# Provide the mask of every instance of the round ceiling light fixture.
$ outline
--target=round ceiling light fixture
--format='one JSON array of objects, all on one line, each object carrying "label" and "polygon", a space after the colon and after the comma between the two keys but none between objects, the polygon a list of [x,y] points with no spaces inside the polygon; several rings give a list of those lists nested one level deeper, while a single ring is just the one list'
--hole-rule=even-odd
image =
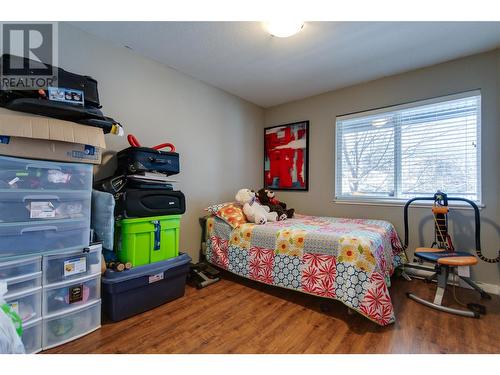
[{"label": "round ceiling light fixture", "polygon": [[283,38],[289,37],[296,34],[302,29],[304,25],[304,21],[290,20],[278,20],[274,21],[264,22],[264,26],[269,33],[273,36]]}]

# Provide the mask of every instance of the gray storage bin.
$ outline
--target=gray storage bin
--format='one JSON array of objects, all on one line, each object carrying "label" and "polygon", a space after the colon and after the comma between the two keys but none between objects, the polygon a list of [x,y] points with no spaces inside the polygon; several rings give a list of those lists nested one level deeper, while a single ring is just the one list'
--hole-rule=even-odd
[{"label": "gray storage bin", "polygon": [[88,246],[90,235],[90,223],[88,219],[71,219],[49,222],[43,222],[3,223],[0,224],[0,257],[10,257],[40,253],[54,250]]},{"label": "gray storage bin", "polygon": [[47,349],[72,341],[89,333],[101,327],[101,302],[97,301],[89,305],[75,308],[65,312],[44,317],[43,322],[43,350]]},{"label": "gray storage bin", "polygon": [[0,222],[10,223],[15,222],[46,221],[50,221],[62,219],[90,218],[91,190],[77,191],[68,191],[20,190],[12,189],[10,190],[0,189]]},{"label": "gray storage bin", "polygon": [[97,275],[101,273],[101,260],[102,246],[98,243],[85,248],[81,248],[50,255],[43,256],[43,285],[47,285],[77,279],[91,275]]},{"label": "gray storage bin", "polygon": [[92,165],[88,164],[56,162],[0,156],[0,189],[22,189],[39,190],[85,190],[90,192],[92,187],[92,174],[93,170]]},{"label": "gray storage bin", "polygon": [[14,294],[8,293],[4,296],[6,303],[10,305],[14,311],[18,314],[24,323],[37,319],[41,317],[41,295],[42,287],[37,288],[33,289]]},{"label": "gray storage bin", "polygon": [[43,305],[42,310],[44,316],[64,311],[72,308],[76,306],[81,306],[96,301],[100,299],[100,274],[96,276],[93,275],[78,279],[56,284],[52,284],[48,286],[43,287]]},{"label": "gray storage bin", "polygon": [[7,285],[7,290],[8,294],[14,294],[40,287],[42,279],[42,272],[41,271],[30,274],[23,275],[12,278],[7,279],[3,279]]},{"label": "gray storage bin", "polygon": [[24,345],[26,354],[34,354],[40,352],[42,349],[42,319],[38,317],[38,319],[31,321],[25,325],[23,325],[23,334],[21,338]]},{"label": "gray storage bin", "polygon": [[40,255],[35,257],[23,258],[8,261],[4,262],[0,262],[0,279],[7,279],[35,273],[41,271],[41,265],[42,259]]}]

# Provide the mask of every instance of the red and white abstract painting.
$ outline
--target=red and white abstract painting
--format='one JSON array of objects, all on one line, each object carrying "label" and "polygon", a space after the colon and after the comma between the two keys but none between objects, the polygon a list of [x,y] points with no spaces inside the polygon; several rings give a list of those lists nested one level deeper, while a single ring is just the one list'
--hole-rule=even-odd
[{"label": "red and white abstract painting", "polygon": [[265,128],[264,183],[265,187],[274,190],[308,190],[308,149],[309,127],[309,121],[304,121],[289,124]]}]

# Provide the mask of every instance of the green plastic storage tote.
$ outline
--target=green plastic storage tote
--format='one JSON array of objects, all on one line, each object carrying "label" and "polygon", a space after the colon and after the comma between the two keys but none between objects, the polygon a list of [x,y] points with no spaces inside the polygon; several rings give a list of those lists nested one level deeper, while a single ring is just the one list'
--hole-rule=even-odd
[{"label": "green plastic storage tote", "polygon": [[179,239],[180,221],[181,215],[169,215],[143,218],[123,219],[117,222],[116,229],[117,246],[116,246],[118,257],[121,262],[131,262],[133,266],[139,266],[165,260],[179,256]]}]

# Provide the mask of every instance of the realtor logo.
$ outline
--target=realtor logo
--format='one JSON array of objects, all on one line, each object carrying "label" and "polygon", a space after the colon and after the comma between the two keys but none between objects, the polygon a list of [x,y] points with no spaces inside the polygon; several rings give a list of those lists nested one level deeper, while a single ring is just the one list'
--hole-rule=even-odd
[{"label": "realtor logo", "polygon": [[0,90],[33,90],[46,89],[51,86],[56,86],[57,76],[57,59],[58,55],[57,46],[57,23],[21,23],[1,23],[0,53],[2,54],[0,74]]}]

